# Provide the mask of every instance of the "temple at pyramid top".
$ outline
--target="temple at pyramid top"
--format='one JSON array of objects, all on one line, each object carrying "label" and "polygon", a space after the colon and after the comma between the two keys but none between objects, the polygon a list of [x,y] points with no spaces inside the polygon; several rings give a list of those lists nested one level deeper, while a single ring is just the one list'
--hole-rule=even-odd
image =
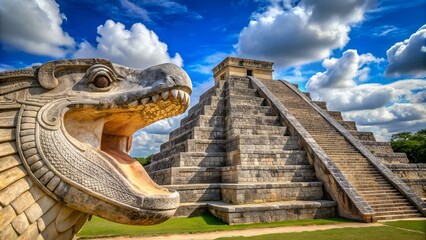
[{"label": "temple at pyramid top", "polygon": [[272,62],[263,61],[248,59],[232,57],[228,57],[212,69],[216,84],[220,80],[226,80],[229,76],[233,76],[244,77],[251,76],[262,79],[267,79],[272,80],[272,74],[273,70],[272,67],[274,63]]}]

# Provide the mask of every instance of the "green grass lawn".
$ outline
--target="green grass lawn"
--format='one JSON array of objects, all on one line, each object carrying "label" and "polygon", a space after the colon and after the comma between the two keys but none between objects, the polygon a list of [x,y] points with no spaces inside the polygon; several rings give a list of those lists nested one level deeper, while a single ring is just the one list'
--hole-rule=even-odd
[{"label": "green grass lawn", "polygon": [[419,231],[425,233],[426,233],[426,220],[422,221],[404,221],[403,220],[399,221],[386,222],[383,224],[390,226],[400,228],[407,229],[415,231]]},{"label": "green grass lawn", "polygon": [[163,235],[181,233],[191,233],[235,230],[253,228],[267,228],[287,226],[300,226],[313,225],[336,224],[344,222],[350,222],[351,220],[340,218],[317,219],[311,220],[288,221],[268,223],[261,223],[242,225],[228,225],[210,214],[203,215],[189,218],[173,218],[161,224],[150,226],[133,226],[114,223],[94,216],[91,221],[87,222],[78,235],[78,237],[83,238],[106,236],[130,236],[159,235]]},{"label": "green grass lawn", "polygon": [[[280,240],[284,239],[299,240],[315,239],[316,240],[368,240],[372,239],[377,240],[425,240],[426,234],[424,233],[408,231],[403,229],[396,228],[391,226],[385,226],[381,227],[353,228],[334,229],[328,230],[324,230],[308,232],[293,233],[277,234],[270,234],[252,237],[242,237],[222,238],[218,238],[222,240],[228,239],[237,240]],[[423,227],[426,225],[426,221],[422,221]],[[417,225],[416,223],[413,225]]]}]

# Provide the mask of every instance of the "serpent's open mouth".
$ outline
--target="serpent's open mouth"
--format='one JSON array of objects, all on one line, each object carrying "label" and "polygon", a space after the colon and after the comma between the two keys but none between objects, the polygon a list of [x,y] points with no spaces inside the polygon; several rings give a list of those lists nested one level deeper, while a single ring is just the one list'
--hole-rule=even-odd
[{"label": "serpent's open mouth", "polygon": [[[79,142],[86,144],[87,147],[99,152],[103,155],[105,160],[112,164],[125,181],[132,191],[143,199],[142,203],[143,207],[155,210],[161,210],[176,209],[178,202],[178,194],[175,192],[171,192],[159,186],[151,180],[141,165],[128,154],[130,150],[134,132],[156,121],[183,113],[189,105],[189,94],[191,89],[180,86],[169,89],[166,89],[142,96],[135,94],[124,102],[119,103],[112,101],[99,101],[103,104],[95,105],[80,105],[70,108],[64,116],[64,122],[67,133]],[[172,204],[155,204],[158,197]]]}]

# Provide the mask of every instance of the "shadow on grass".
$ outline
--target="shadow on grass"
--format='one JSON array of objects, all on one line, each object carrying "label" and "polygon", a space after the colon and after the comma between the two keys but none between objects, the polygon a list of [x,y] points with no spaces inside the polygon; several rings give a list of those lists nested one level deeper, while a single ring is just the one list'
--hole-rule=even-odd
[{"label": "shadow on grass", "polygon": [[204,221],[207,225],[229,225],[225,223],[218,218],[217,218],[210,214],[204,214],[200,216],[197,217],[201,217],[202,221],[203,219]]}]

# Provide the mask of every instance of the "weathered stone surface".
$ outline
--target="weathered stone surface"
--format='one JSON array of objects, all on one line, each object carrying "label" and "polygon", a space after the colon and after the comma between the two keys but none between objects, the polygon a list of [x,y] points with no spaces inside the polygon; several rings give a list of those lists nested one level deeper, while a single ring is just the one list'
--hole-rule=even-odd
[{"label": "weathered stone surface", "polygon": [[12,221],[12,225],[16,232],[21,235],[21,233],[22,235],[25,231],[29,226],[30,225],[26,216],[24,213],[22,213],[19,215]]},{"label": "weathered stone surface", "polygon": [[24,178],[22,178],[9,186],[0,191],[0,203],[4,206],[8,205],[19,196],[24,192],[28,190],[32,185],[31,179],[30,181],[28,177]]},{"label": "weathered stone surface", "polygon": [[25,170],[23,166],[18,166],[13,168],[12,168],[2,172],[0,172],[0,190],[1,190],[27,175]]},{"label": "weathered stone surface", "polygon": [[[20,239],[30,240],[32,239],[36,239],[39,234],[38,230],[37,225],[36,223],[32,223],[22,235],[20,235]],[[49,238],[43,238],[46,239],[51,239]]]},{"label": "weathered stone surface", "polygon": [[45,194],[38,187],[34,187],[30,189],[31,190],[25,192],[17,198],[11,203],[12,206],[18,214],[19,214],[34,203]]},{"label": "weathered stone surface", "polygon": [[16,144],[12,142],[7,142],[3,143],[0,143],[0,157],[1,157],[14,154],[17,153]]},{"label": "weathered stone surface", "polygon": [[11,206],[7,206],[0,209],[0,230],[3,230],[7,225],[11,223],[16,215],[12,207]]},{"label": "weathered stone surface", "polygon": [[18,155],[12,155],[8,156],[0,158],[0,172],[1,172],[10,168],[12,168],[21,164],[21,162]]},{"label": "weathered stone surface", "polygon": [[34,203],[24,211],[28,219],[31,223],[33,223],[38,219],[53,206],[56,202],[55,200],[48,196],[45,196],[41,198],[36,202]]},{"label": "weathered stone surface", "polygon": [[6,227],[1,229],[0,232],[0,239],[15,239],[19,236],[18,235],[14,229],[13,229],[12,225],[7,225]]}]

